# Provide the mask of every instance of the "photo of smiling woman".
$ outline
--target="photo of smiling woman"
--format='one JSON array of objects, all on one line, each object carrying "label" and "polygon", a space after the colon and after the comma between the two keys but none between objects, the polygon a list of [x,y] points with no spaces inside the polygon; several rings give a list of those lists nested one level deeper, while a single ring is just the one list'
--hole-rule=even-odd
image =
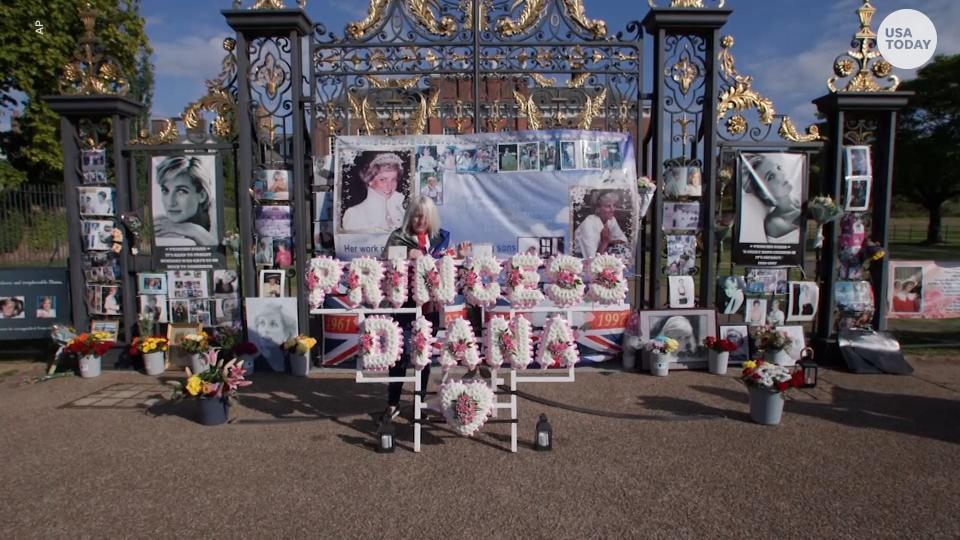
[{"label": "photo of smiling woman", "polygon": [[152,188],[152,208],[155,242],[156,246],[215,246],[219,244],[215,174],[215,157],[211,155],[153,157],[152,162],[153,177]]},{"label": "photo of smiling woman", "polygon": [[401,225],[405,211],[404,204],[410,192],[411,152],[393,151],[388,152],[370,151],[358,152],[352,163],[345,163],[341,172],[340,193],[338,194],[342,216],[339,229],[344,232],[389,232]]},{"label": "photo of smiling woman", "polygon": [[[734,261],[739,264],[757,265],[762,259],[763,264],[792,265],[801,263],[800,258],[802,204],[806,172],[806,157],[802,154],[772,153],[741,153],[740,158],[740,168],[739,175],[740,189],[738,235],[734,250]],[[775,261],[770,257],[774,255],[779,256]],[[776,245],[766,249],[763,245]],[[790,249],[783,245],[794,245]]]}]

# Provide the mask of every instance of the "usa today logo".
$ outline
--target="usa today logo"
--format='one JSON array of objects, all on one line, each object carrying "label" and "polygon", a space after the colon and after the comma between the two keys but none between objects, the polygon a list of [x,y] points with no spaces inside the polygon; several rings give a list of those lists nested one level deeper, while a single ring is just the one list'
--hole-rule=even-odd
[{"label": "usa today logo", "polygon": [[937,44],[937,34],[935,26],[927,16],[919,11],[911,9],[902,9],[891,13],[882,21],[877,34],[877,41],[880,52],[885,59],[895,67],[903,69],[914,69],[923,65],[933,57]]}]

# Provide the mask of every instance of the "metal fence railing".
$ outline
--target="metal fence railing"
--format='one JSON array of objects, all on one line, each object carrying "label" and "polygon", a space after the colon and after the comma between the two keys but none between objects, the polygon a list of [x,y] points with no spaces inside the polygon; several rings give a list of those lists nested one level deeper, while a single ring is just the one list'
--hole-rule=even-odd
[{"label": "metal fence railing", "polygon": [[65,210],[63,189],[61,185],[38,184],[0,190],[0,267],[33,265],[54,266],[65,266],[68,251],[67,244],[68,223]]},{"label": "metal fence railing", "polygon": [[[917,243],[924,242],[927,238],[927,223],[917,224],[907,223],[909,224],[890,224],[888,231],[888,241],[891,243]],[[944,224],[941,227],[942,238],[944,243],[955,242],[958,240],[958,230],[956,225]]]}]

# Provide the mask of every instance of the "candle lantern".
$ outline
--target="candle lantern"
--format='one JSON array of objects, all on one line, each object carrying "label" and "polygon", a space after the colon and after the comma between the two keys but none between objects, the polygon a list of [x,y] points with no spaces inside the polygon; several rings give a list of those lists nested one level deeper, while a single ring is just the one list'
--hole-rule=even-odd
[{"label": "candle lantern", "polygon": [[392,453],[395,448],[395,428],[393,423],[389,418],[380,423],[377,434],[379,442],[377,449],[378,453]]},{"label": "candle lantern", "polygon": [[815,387],[817,383],[818,373],[818,367],[813,358],[813,351],[809,346],[801,351],[801,358],[798,364],[803,374],[803,380],[802,387],[807,388]]},{"label": "candle lantern", "polygon": [[542,451],[548,451],[552,450],[552,438],[553,440],[552,428],[545,414],[541,414],[536,425],[535,450]]}]

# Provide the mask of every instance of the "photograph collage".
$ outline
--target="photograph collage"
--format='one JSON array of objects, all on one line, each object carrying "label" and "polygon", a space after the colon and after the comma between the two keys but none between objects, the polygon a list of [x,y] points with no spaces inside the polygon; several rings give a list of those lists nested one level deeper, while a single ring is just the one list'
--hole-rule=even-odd
[{"label": "photograph collage", "polygon": [[[662,221],[667,256],[665,274],[669,276],[689,276],[697,273],[697,260],[698,232],[700,228],[700,200],[694,200],[702,195],[700,168],[697,161],[673,160],[665,165],[663,186]],[[678,287],[685,288],[686,280],[668,279],[669,290],[674,290]]]},{"label": "photograph collage", "polygon": [[0,297],[0,319],[22,320],[33,319],[53,319],[58,317],[58,297],[54,295],[30,296],[6,296]]},{"label": "photograph collage", "polygon": [[[82,247],[84,251],[82,262],[84,278],[84,299],[88,314],[114,316],[122,314],[122,291],[119,281],[120,271],[117,259],[113,256],[116,212],[114,187],[107,185],[106,150],[94,148],[81,151],[81,182],[83,186],[77,188],[79,212],[81,219]],[[56,299],[51,299],[52,308],[55,312]]]},{"label": "photograph collage", "polygon": [[[290,196],[293,180],[292,171],[280,169],[265,169],[256,171],[254,178],[254,189],[258,204],[254,207],[255,241],[255,263],[261,276],[265,272],[284,276],[287,269],[292,268],[294,264],[293,212],[290,202]],[[286,289],[282,287],[275,287],[271,284],[268,291],[262,280],[258,282],[258,296],[286,296]]]},{"label": "photograph collage", "polygon": [[[240,295],[238,276],[234,270],[212,270],[212,277],[208,271],[190,270],[177,270],[164,272],[137,274],[137,285],[139,312],[141,316],[150,316],[155,322],[180,324],[184,323],[199,324],[206,327],[219,326],[229,326],[239,324],[241,319]],[[213,287],[211,292],[208,279],[212,279]]]}]

